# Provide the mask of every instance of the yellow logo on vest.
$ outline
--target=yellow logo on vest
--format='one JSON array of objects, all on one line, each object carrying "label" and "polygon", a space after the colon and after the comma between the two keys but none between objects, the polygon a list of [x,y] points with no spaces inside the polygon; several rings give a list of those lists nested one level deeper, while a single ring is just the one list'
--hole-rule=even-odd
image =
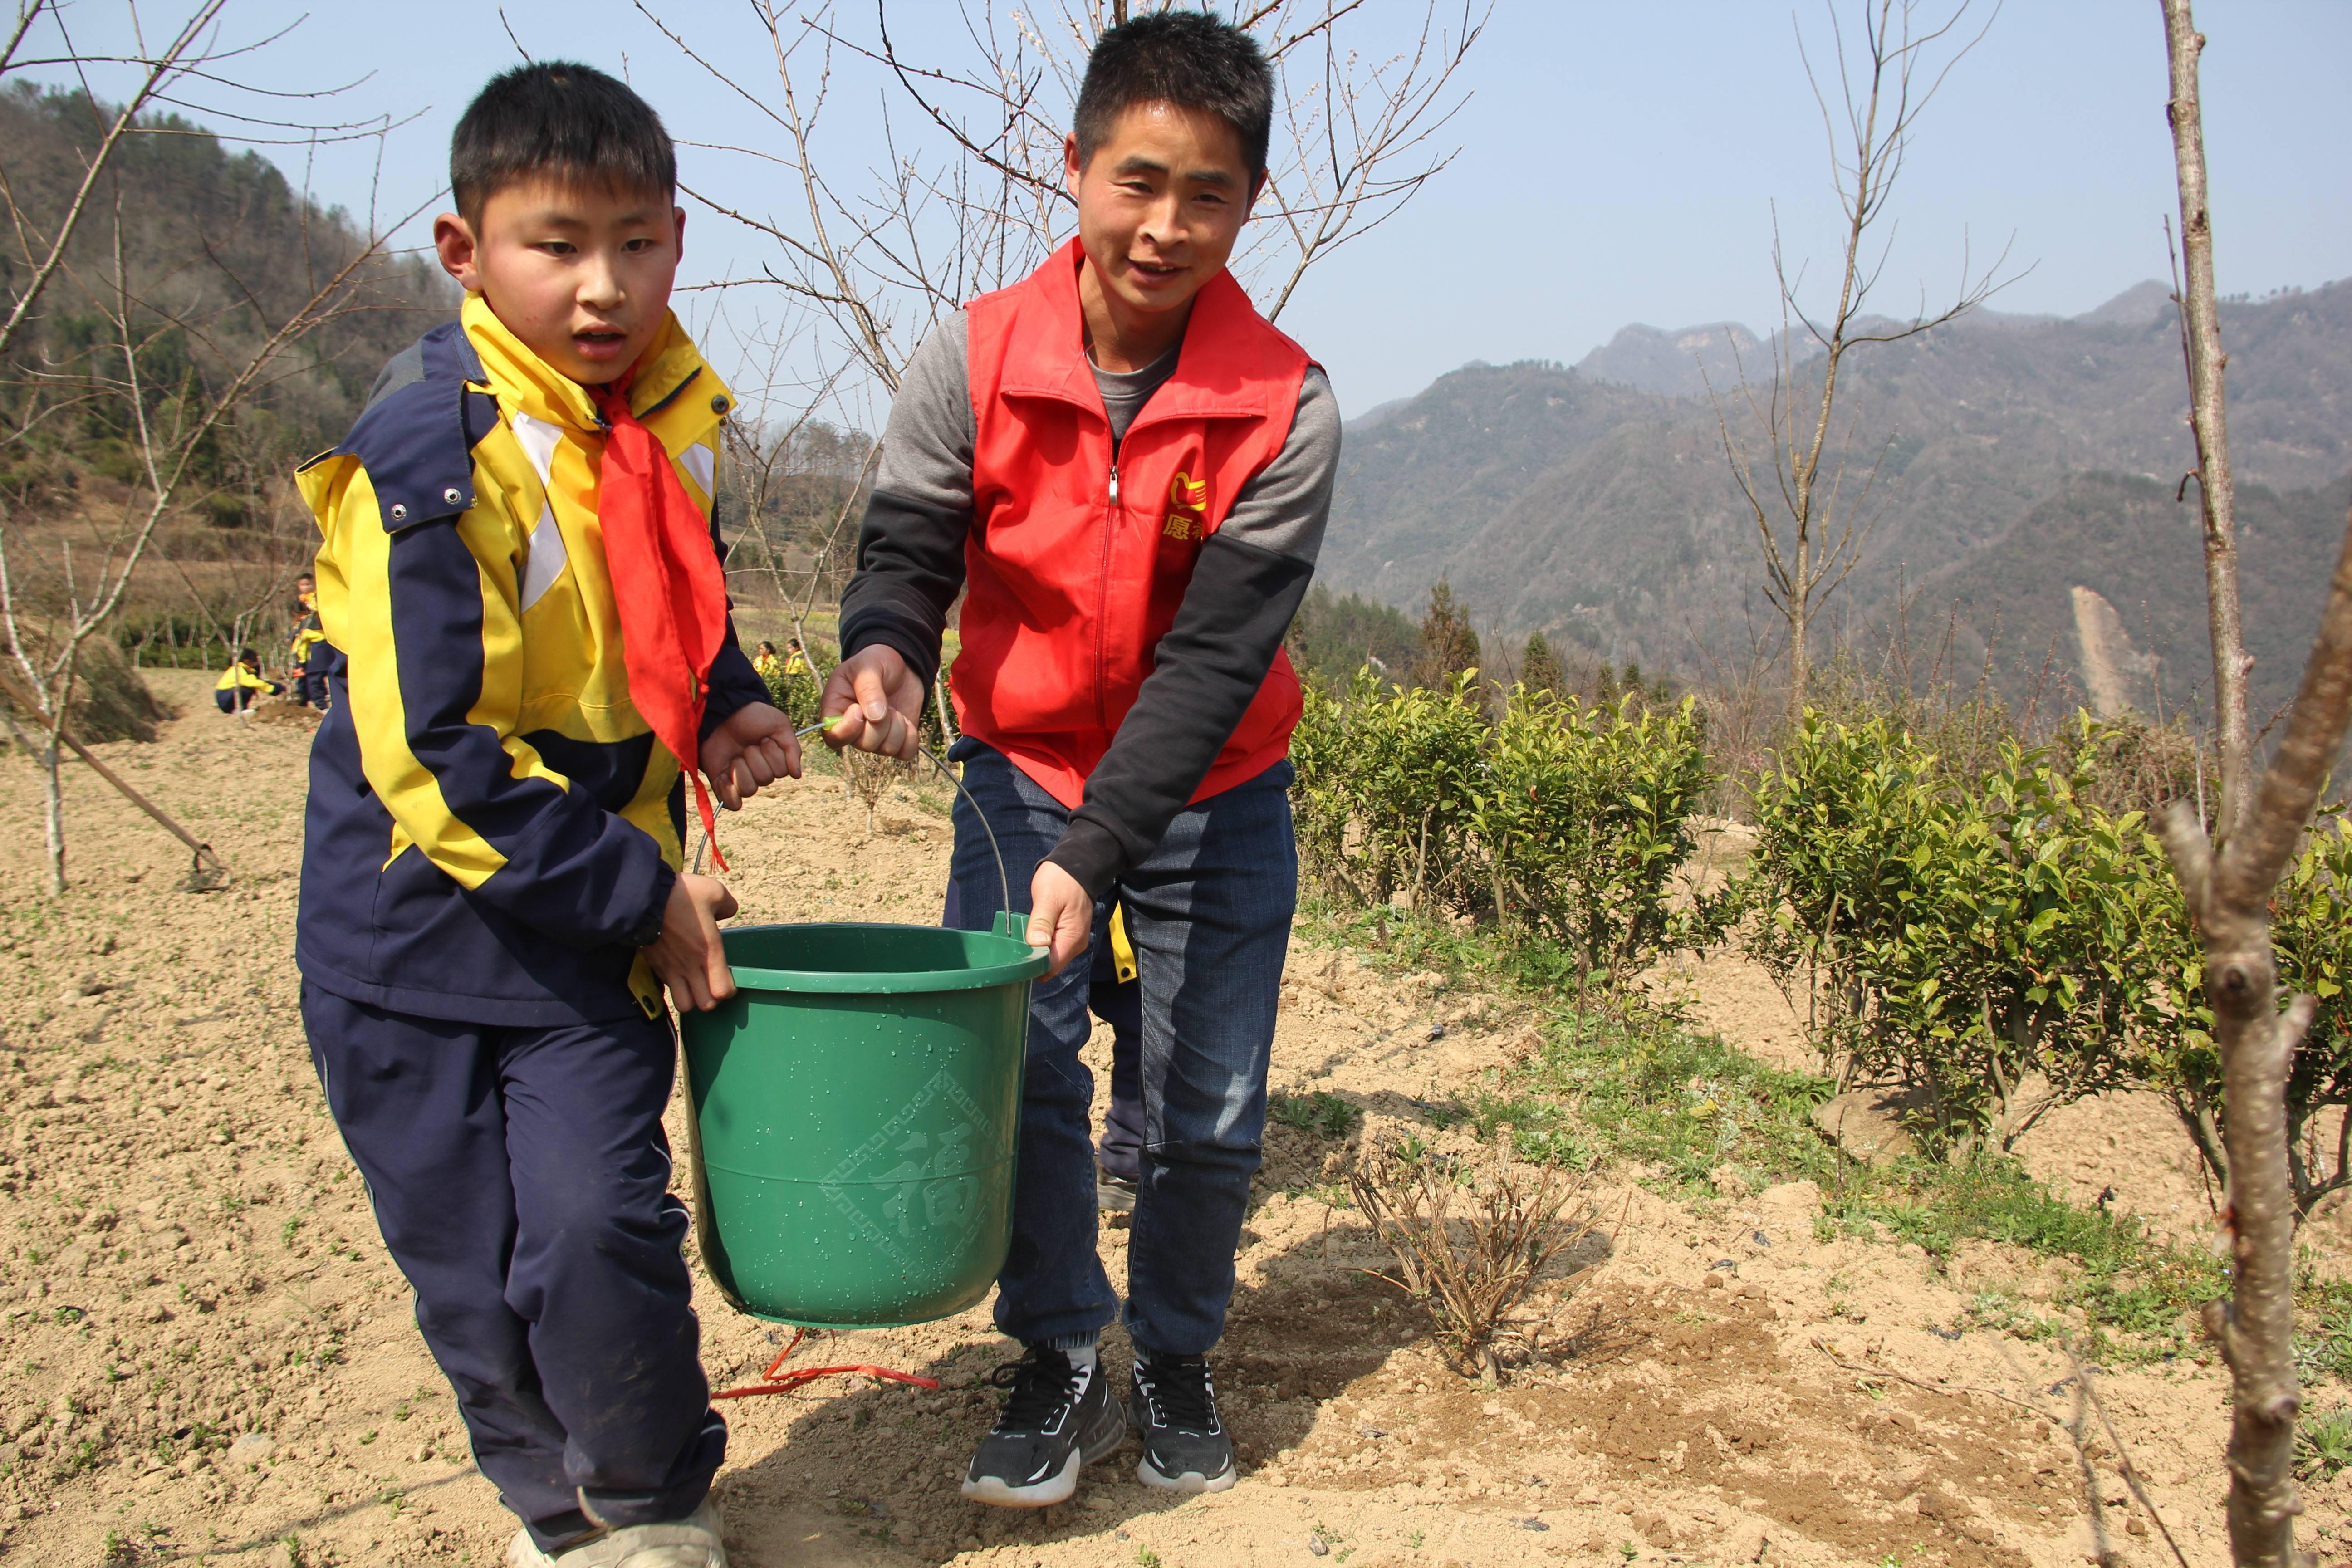
[{"label": "yellow logo on vest", "polygon": [[1185,542],[1205,537],[1205,515],[1208,501],[1208,487],[1205,481],[1193,480],[1186,471],[1179,469],[1174,477],[1170,489],[1170,504],[1177,509],[1167,514],[1163,529],[1165,537]]}]

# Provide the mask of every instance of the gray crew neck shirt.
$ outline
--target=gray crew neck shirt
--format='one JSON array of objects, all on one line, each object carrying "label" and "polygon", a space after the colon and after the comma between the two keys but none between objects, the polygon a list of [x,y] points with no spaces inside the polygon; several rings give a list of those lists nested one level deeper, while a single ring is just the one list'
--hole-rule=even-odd
[{"label": "gray crew neck shirt", "polygon": [[1089,368],[1103,400],[1111,432],[1113,450],[1115,457],[1126,432],[1153,394],[1173,375],[1183,344],[1181,339],[1151,363],[1134,372],[1118,373],[1104,370],[1088,356]]}]

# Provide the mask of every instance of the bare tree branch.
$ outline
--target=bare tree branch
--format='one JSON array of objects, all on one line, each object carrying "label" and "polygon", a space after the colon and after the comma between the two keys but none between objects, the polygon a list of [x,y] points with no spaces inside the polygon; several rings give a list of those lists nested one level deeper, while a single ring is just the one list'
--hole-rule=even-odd
[{"label": "bare tree branch", "polygon": [[[2000,276],[2009,249],[1979,272],[1964,247],[1958,281],[1949,304],[1931,313],[1923,303],[1906,322],[1867,318],[1864,308],[1891,256],[1893,229],[1875,238],[1921,115],[1959,60],[1981,42],[2000,9],[1996,3],[1983,26],[1937,59],[1937,47],[1957,37],[1973,0],[1962,0],[1938,22],[1922,22],[1918,0],[1861,0],[1862,46],[1851,58],[1836,0],[1827,5],[1839,107],[1835,110],[1799,30],[1798,47],[1823,126],[1835,190],[1845,219],[1836,302],[1819,321],[1801,304],[1801,270],[1790,275],[1775,212],[1771,257],[1783,321],[1772,347],[1771,384],[1760,403],[1734,343],[1735,365],[1757,443],[1771,452],[1771,485],[1759,483],[1760,462],[1736,434],[1710,378],[1705,378],[1727,461],[1759,537],[1767,595],[1789,629],[1790,713],[1801,714],[1808,692],[1813,629],[1826,605],[1854,572],[1888,499],[1881,484],[1887,444],[1883,444],[1853,498],[1844,496],[1850,434],[1837,435],[1839,387],[1848,354],[1856,348],[1900,342],[1949,325],[2016,278]],[[1819,346],[1819,384],[1808,410],[1798,407],[1797,328]]]}]

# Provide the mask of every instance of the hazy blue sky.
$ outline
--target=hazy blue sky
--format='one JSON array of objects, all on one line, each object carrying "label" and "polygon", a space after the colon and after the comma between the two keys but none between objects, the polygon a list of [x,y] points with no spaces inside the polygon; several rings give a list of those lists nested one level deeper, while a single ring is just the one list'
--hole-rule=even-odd
[{"label": "hazy blue sky", "polygon": [[[1579,358],[1628,321],[1671,327],[1728,317],[1765,330],[1776,323],[1768,248],[1775,201],[1790,254],[1828,275],[1838,240],[1819,118],[1801,70],[1789,5],[1722,0],[1501,0],[1463,79],[1475,94],[1452,128],[1462,155],[1404,216],[1316,271],[1281,323],[1325,362],[1350,413],[1412,392],[1468,359]],[[2011,0],[1925,119],[1894,207],[1902,229],[1881,303],[1906,309],[1923,284],[1948,291],[1966,238],[1981,260],[2013,240],[2012,264],[2033,270],[1995,301],[2001,309],[2077,313],[2166,268],[2159,221],[2173,205],[2161,26],[2156,0]],[[2352,274],[2352,216],[2340,160],[2352,141],[2352,99],[2340,81],[2352,52],[2352,5],[2340,0],[2203,0],[2206,110],[2222,288],[2256,292]],[[320,153],[310,178],[324,199],[394,213],[436,200],[450,125],[478,82],[517,58],[491,5],[471,0],[322,6],[257,59],[248,78],[282,89],[376,73],[341,100],[336,117],[420,114],[393,136],[379,181],[357,151]],[[625,69],[685,141],[744,142],[761,134],[751,112],[715,89],[620,0],[509,0],[505,13],[528,49]],[[741,6],[694,0],[661,6],[707,51],[756,75],[763,43]],[[706,277],[756,268],[767,243],[703,212],[688,230],[688,271]],[[894,30],[910,52],[949,58],[959,38],[948,0],[893,0]],[[871,89],[847,83],[838,118],[847,171],[873,157]],[[688,183],[716,182],[757,207],[784,195],[689,147],[681,156]],[[229,36],[256,38],[305,15],[292,0],[235,0]],[[114,0],[78,0],[66,14],[84,45],[109,43],[123,26]],[[1370,0],[1373,30],[1419,16],[1419,0]],[[1794,9],[1811,41],[1827,37],[1820,5]],[[871,26],[866,3],[843,5],[845,27]],[[270,150],[299,177],[301,152]]]}]

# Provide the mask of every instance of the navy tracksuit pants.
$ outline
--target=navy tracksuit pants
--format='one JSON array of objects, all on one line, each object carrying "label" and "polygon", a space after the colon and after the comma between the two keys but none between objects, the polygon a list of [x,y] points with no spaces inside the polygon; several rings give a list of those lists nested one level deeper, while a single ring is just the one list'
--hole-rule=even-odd
[{"label": "navy tracksuit pants", "polygon": [[700,1502],[725,1452],[726,1426],[709,1405],[682,1247],[690,1219],[667,1189],[672,1163],[660,1121],[675,1079],[675,1045],[667,1018],[545,1027],[493,1027],[397,1014],[303,985],[301,1011],[332,1115],[367,1184],[386,1246],[415,1291],[418,1326],[455,1392],[478,1467],[545,1551],[592,1529],[583,1503],[613,1527],[681,1519]]}]

